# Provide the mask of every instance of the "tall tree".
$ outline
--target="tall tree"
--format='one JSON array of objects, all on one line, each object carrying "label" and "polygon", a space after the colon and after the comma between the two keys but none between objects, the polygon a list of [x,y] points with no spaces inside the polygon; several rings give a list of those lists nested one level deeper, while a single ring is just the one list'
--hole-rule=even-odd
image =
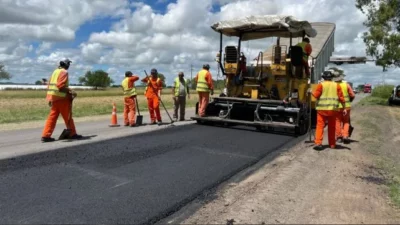
[{"label": "tall tree", "polygon": [[364,33],[363,38],[367,48],[366,50],[366,54],[375,58],[376,60],[376,65],[382,67],[384,72],[389,67],[400,67],[400,0],[356,0],[356,6],[360,11],[368,16],[368,19],[363,24],[370,29]]},{"label": "tall tree", "polygon": [[6,71],[5,70],[4,65],[0,63],[0,80],[5,79],[5,80],[9,80],[12,76]]},{"label": "tall tree", "polygon": [[108,73],[102,70],[97,70],[93,72],[91,71],[87,71],[85,75],[83,77],[79,77],[79,83],[84,85],[89,86],[95,87],[96,90],[99,87],[109,87],[111,83],[115,83],[114,82],[109,76]]}]

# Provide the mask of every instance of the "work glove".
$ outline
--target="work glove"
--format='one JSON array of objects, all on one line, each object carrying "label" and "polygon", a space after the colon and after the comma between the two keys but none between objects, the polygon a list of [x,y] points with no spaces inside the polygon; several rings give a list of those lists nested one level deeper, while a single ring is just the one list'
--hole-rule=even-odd
[{"label": "work glove", "polygon": [[213,95],[214,93],[213,89],[212,91],[211,89],[210,94]]},{"label": "work glove", "polygon": [[345,108],[343,111],[343,116],[346,116],[347,114],[347,110]]},{"label": "work glove", "polygon": [[52,102],[50,100],[48,103],[49,107],[52,107]]}]

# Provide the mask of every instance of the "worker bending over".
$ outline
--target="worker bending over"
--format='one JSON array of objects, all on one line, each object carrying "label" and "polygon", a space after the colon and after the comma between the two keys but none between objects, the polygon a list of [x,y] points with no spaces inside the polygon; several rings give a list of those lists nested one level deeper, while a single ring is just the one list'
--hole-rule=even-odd
[{"label": "worker bending over", "polygon": [[153,68],[151,71],[151,76],[146,78],[142,79],[142,82],[148,83],[147,84],[145,91],[145,95],[147,99],[148,106],[151,122],[151,124],[156,124],[156,118],[160,126],[162,124],[162,120],[159,106],[160,102],[161,93],[162,87],[162,82],[160,78],[158,77],[158,73],[156,69]]},{"label": "worker bending over", "polygon": [[42,135],[41,142],[51,142],[56,140],[51,136],[55,128],[59,115],[61,114],[66,125],[71,131],[69,139],[78,139],[83,136],[77,134],[74,122],[70,114],[72,111],[72,103],[73,99],[78,95],[69,88],[69,81],[68,70],[71,63],[70,59],[66,59],[59,62],[59,67],[54,70],[48,83],[47,90],[47,94],[46,98],[51,108],[50,112],[47,119],[43,130]]},{"label": "worker bending over", "polygon": [[306,73],[307,77],[309,77],[311,73],[310,74],[310,69],[308,61],[308,59],[312,52],[312,46],[311,46],[309,38],[305,38],[307,37],[303,38],[302,42],[299,43],[295,46],[300,46],[303,50],[303,60],[302,58],[304,68]]},{"label": "worker bending over", "polygon": [[343,75],[339,75],[334,78],[334,79],[337,83],[341,87],[345,101],[345,108],[347,112],[345,115],[342,113],[344,109],[342,104],[337,105],[339,109],[338,109],[340,113],[337,114],[336,121],[336,137],[338,142],[340,143],[344,142],[346,144],[350,143],[349,142],[348,136],[349,138],[350,119],[351,103],[354,99],[355,95],[351,87],[347,82],[343,81],[344,77]]},{"label": "worker bending over", "polygon": [[136,103],[135,101],[137,96],[136,89],[134,84],[139,78],[138,76],[134,76],[130,70],[125,73],[125,77],[121,84],[122,86],[124,98],[124,125],[127,126],[134,127],[136,124],[135,118],[136,114]]},{"label": "worker bending over", "polygon": [[174,87],[172,88],[174,104],[174,111],[173,118],[177,120],[178,118],[178,109],[180,109],[180,113],[179,120],[184,122],[185,118],[185,117],[186,95],[190,99],[189,87],[187,81],[184,77],[184,73],[183,72],[179,72],[177,77],[175,78],[174,83]]},{"label": "worker bending over", "polygon": [[200,117],[204,117],[207,106],[208,106],[210,93],[213,95],[213,89],[214,89],[213,85],[212,76],[210,72],[209,71],[210,66],[208,64],[204,64],[202,70],[200,70],[194,79],[197,84],[196,91],[198,92],[199,98],[199,102],[198,113]]},{"label": "worker bending over", "polygon": [[[328,140],[330,148],[334,149],[336,146],[335,130],[337,111],[339,101],[344,108],[345,102],[341,87],[339,85],[332,81],[334,71],[329,70],[324,72],[322,76],[324,81],[318,84],[316,90],[312,94],[317,100],[316,106],[317,114],[317,123],[315,137],[315,150],[323,150],[322,144],[324,132],[325,121],[328,120]],[[342,112],[344,116],[348,112],[344,109]],[[311,92],[311,90],[308,91]]]}]

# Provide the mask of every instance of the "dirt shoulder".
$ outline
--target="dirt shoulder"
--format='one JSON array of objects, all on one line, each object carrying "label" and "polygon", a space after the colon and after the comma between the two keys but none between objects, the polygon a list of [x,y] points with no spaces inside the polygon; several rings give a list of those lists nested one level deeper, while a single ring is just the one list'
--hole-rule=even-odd
[{"label": "dirt shoulder", "polygon": [[[400,139],[399,121],[400,115],[400,109],[378,106],[360,106],[352,108],[352,123],[355,128],[352,138],[352,143],[336,150],[328,149],[319,152],[312,149],[313,144],[302,142],[288,151],[283,150],[278,152],[223,184],[219,188],[202,199],[198,199],[180,211],[160,223],[203,224],[227,224],[296,223],[317,223],[321,224],[332,223],[400,223],[400,211],[395,204],[397,183],[392,181],[397,177],[388,169],[397,164],[400,160],[388,161],[387,158],[400,159],[400,154],[398,146]],[[323,144],[327,144],[326,136]]]}]

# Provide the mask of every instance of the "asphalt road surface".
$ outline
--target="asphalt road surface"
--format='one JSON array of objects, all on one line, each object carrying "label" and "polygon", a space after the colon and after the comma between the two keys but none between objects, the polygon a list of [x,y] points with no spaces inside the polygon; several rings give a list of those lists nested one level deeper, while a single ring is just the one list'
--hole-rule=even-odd
[{"label": "asphalt road surface", "polygon": [[[206,190],[215,186],[292,140],[298,140],[291,136],[263,133],[242,129],[233,129],[198,125],[193,122],[179,122],[174,126],[167,125],[159,126],[146,126],[138,128],[108,128],[108,121],[76,124],[84,134],[91,134],[92,138],[81,141],[67,142],[40,143],[41,128],[16,131],[8,131],[0,133],[1,152],[5,152],[0,163],[0,223],[19,224],[48,223],[142,223],[155,222],[187,203]],[[60,131],[63,125],[58,125]]]},{"label": "asphalt road surface", "polygon": [[[303,139],[284,135],[256,132],[252,130],[204,126],[189,121],[174,123],[176,125],[146,126],[135,128],[122,127],[109,129],[107,121],[77,123],[77,127],[87,138],[80,141],[66,142],[40,143],[40,134],[43,127],[24,130],[0,132],[0,206],[0,223],[16,224],[95,223],[126,223],[135,224],[155,222],[174,212],[205,191],[217,185],[243,169],[255,163],[271,152],[283,146],[292,145]],[[63,129],[62,125],[58,125],[57,134]],[[148,122],[148,115],[144,114],[144,120]],[[194,112],[189,109],[187,118]]]}]

